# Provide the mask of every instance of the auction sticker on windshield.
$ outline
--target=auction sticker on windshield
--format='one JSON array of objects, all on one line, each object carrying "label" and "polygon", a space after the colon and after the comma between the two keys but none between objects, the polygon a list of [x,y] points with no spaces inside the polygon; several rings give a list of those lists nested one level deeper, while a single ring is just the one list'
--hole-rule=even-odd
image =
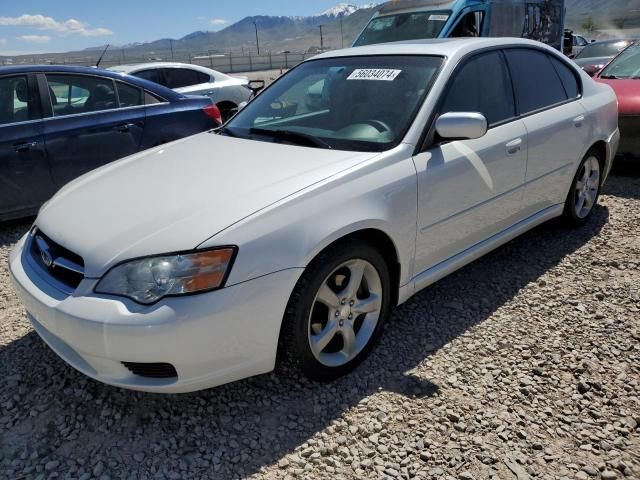
[{"label": "auction sticker on windshield", "polygon": [[389,69],[355,69],[349,76],[346,80],[364,80],[387,81],[393,81],[403,70]]},{"label": "auction sticker on windshield", "polygon": [[448,20],[448,15],[431,14],[428,18],[429,21],[443,21],[443,22]]}]

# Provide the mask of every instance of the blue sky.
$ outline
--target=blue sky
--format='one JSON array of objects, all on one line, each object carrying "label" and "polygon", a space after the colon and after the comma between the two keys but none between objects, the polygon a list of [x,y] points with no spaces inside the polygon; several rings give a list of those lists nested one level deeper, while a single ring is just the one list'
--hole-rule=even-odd
[{"label": "blue sky", "polygon": [[[316,14],[347,0],[174,0],[170,1],[146,0],[111,0],[107,1],[91,0],[0,0],[0,55],[17,55],[22,53],[55,52],[74,50],[109,43],[116,45],[153,40],[167,37],[178,38],[197,30],[219,30],[248,15],[283,15],[300,16]],[[346,2],[360,5],[366,1]]]}]

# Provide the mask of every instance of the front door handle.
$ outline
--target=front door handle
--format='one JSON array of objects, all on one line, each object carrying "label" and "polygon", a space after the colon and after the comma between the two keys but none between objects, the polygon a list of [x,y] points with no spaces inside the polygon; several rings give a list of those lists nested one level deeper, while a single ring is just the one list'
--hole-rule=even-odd
[{"label": "front door handle", "polygon": [[508,154],[511,155],[515,154],[521,150],[523,142],[521,138],[517,138],[507,143],[505,146]]},{"label": "front door handle", "polygon": [[578,128],[581,127],[585,119],[585,117],[584,115],[580,115],[576,117],[573,120],[574,125]]},{"label": "front door handle", "polygon": [[27,142],[14,145],[14,147],[15,151],[19,153],[23,153],[28,151],[38,146],[38,142],[36,141],[32,141],[34,142]]}]

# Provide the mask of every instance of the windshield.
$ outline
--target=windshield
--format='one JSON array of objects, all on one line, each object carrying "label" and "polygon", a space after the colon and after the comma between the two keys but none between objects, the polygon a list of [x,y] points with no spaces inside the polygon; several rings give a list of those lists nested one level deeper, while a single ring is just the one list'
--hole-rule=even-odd
[{"label": "windshield", "polygon": [[377,17],[371,20],[354,44],[354,46],[360,46],[381,43],[407,40],[437,38],[442,30],[450,15],[451,11],[422,11],[424,12],[406,13]]},{"label": "windshield", "polygon": [[640,78],[640,43],[636,43],[630,46],[617,57],[601,72],[600,77],[603,78],[615,78],[619,79]]},{"label": "windshield", "polygon": [[296,67],[253,100],[221,130],[222,134],[265,141],[290,142],[320,148],[366,151],[382,151],[392,148],[401,141],[425,98],[437,71],[443,61],[442,57],[428,56],[369,56],[365,57],[343,57],[310,61]]},{"label": "windshield", "polygon": [[632,42],[624,40],[617,40],[619,41],[600,42],[587,45],[575,58],[611,57],[615,55],[628,46]]}]

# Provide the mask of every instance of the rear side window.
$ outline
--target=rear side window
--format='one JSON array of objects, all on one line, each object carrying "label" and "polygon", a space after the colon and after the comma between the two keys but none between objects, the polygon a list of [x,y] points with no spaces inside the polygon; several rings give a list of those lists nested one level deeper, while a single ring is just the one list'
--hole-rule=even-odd
[{"label": "rear side window", "polygon": [[13,77],[6,77],[0,78],[0,125],[27,121],[35,118],[35,100],[29,88],[26,76],[15,76]]},{"label": "rear side window", "polygon": [[139,88],[120,82],[116,82],[120,107],[126,107],[139,106],[144,105],[143,91]]},{"label": "rear side window", "polygon": [[483,114],[490,125],[498,123],[515,116],[515,109],[509,76],[504,60],[500,52],[491,52],[473,57],[455,74],[450,88],[447,92],[440,113],[455,112],[478,112]]},{"label": "rear side window", "polygon": [[199,71],[182,68],[164,68],[164,74],[166,81],[166,86],[173,89],[185,87],[209,82],[211,77]]},{"label": "rear side window", "polygon": [[133,75],[140,78],[156,83],[165,85],[164,84],[161,77],[159,69],[149,69],[134,73]]},{"label": "rear side window", "polygon": [[509,65],[518,107],[519,113],[524,114],[551,106],[564,101],[568,98],[560,78],[553,65],[549,56],[543,52],[531,49],[507,49],[505,53]]},{"label": "rear side window", "polygon": [[60,116],[105,110],[117,108],[117,101],[114,84],[111,79],[89,76],[58,74],[47,74],[46,77],[54,116]]},{"label": "rear side window", "polygon": [[560,78],[568,98],[576,98],[579,94],[578,80],[574,72],[566,65],[562,61],[550,56],[551,62],[556,72]]}]

